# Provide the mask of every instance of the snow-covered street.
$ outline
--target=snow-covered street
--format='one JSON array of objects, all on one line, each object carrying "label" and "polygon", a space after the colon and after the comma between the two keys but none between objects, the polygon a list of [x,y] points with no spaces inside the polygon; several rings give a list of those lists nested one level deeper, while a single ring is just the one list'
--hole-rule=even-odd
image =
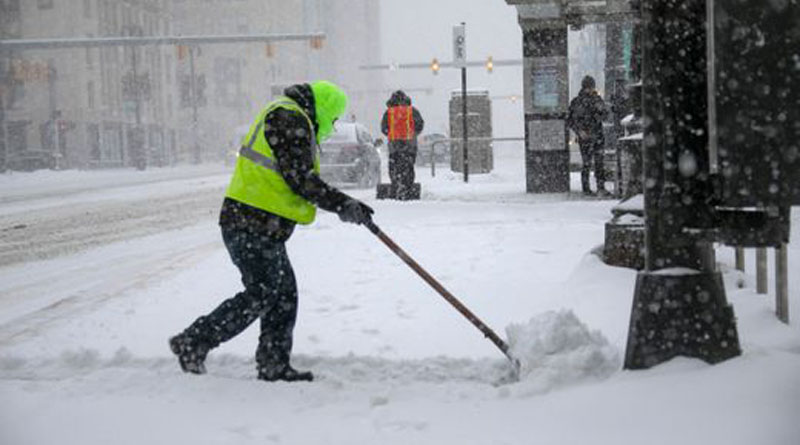
[{"label": "snow-covered street", "polygon": [[[377,224],[503,338],[509,325],[525,330],[532,362],[519,383],[497,385],[507,367],[503,355],[369,232],[323,212],[312,226],[299,228],[288,245],[300,288],[300,308],[295,336],[295,367],[313,370],[319,379],[311,384],[264,383],[255,379],[254,358],[258,324],[210,354],[207,376],[183,375],[165,340],[239,290],[240,280],[222,244],[216,219],[228,173],[224,167],[186,167],[135,172],[41,172],[0,177],[0,444],[349,444],[370,443],[393,444],[728,444],[791,445],[800,441],[800,275],[790,272],[791,326],[781,324],[774,318],[774,295],[756,296],[752,253],[745,275],[733,270],[732,248],[719,247],[717,256],[738,321],[743,356],[715,366],[691,359],[677,359],[648,371],[621,370],[636,274],[631,270],[606,266],[592,250],[603,243],[603,226],[615,201],[584,200],[575,197],[526,195],[521,148],[503,145],[493,174],[473,176],[469,184],[442,167],[432,179],[427,168],[416,171],[424,190],[421,202],[376,201],[372,190],[348,190],[375,208]],[[800,264],[800,214],[794,209],[790,265]]]}]

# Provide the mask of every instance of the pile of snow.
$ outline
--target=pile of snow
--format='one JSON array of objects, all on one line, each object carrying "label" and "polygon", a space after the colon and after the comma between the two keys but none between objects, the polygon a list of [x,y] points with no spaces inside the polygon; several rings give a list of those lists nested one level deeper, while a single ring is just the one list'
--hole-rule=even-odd
[{"label": "pile of snow", "polygon": [[552,388],[589,379],[600,379],[608,377],[621,367],[619,351],[610,344],[600,331],[590,329],[570,310],[545,312],[532,318],[526,324],[510,324],[506,330],[511,355],[521,361],[520,378],[527,388],[532,388],[538,392],[545,392]]}]

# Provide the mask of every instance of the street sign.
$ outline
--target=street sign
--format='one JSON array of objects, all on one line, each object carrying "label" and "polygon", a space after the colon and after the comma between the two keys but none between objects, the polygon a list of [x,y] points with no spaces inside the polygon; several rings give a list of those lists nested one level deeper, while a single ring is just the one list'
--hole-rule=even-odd
[{"label": "street sign", "polygon": [[464,24],[453,26],[453,63],[458,66],[464,67],[467,61],[466,56],[465,26]]}]

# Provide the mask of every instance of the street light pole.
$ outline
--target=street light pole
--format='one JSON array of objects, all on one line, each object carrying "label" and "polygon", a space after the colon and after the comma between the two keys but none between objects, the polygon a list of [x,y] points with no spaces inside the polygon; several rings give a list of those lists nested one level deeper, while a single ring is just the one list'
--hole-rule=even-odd
[{"label": "street light pole", "polygon": [[467,78],[466,37],[465,22],[461,22],[460,26],[453,26],[453,65],[461,67],[461,77],[462,83],[461,88],[462,110],[462,153],[463,165],[464,183],[468,182],[469,172],[468,143],[467,102],[467,96],[466,92]]},{"label": "street light pole", "polygon": [[466,92],[467,78],[467,70],[465,66],[462,66],[461,70],[462,88],[462,124],[463,146],[463,164],[464,182],[467,183],[469,178],[468,135],[467,106],[467,96]]},{"label": "street light pole", "polygon": [[198,112],[196,82],[196,75],[194,57],[195,47],[190,46],[188,47],[190,71],[190,88],[192,111],[192,135],[194,158],[194,162],[200,164],[201,159],[197,135]]},{"label": "street light pole", "polygon": [[[131,77],[129,87],[130,93],[133,97],[134,107],[134,127],[131,134],[130,146],[131,156],[135,168],[141,170],[145,170],[147,166],[147,150],[145,146],[145,132],[142,123],[141,85],[138,70],[138,47],[130,46],[131,54]],[[127,28],[128,36],[134,38],[141,38],[143,34],[142,28],[137,25],[132,25]]]}]

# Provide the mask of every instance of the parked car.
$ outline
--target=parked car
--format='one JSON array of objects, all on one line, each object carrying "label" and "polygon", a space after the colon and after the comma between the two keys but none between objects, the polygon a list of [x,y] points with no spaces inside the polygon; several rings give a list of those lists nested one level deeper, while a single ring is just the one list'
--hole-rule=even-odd
[{"label": "parked car", "polygon": [[30,149],[8,154],[8,158],[5,162],[4,168],[11,170],[22,171],[32,171],[42,169],[54,169],[58,167],[57,160],[59,154],[55,154],[49,150],[41,150]]},{"label": "parked car", "polygon": [[349,122],[336,122],[335,129],[329,139],[321,144],[321,177],[332,184],[356,186],[362,188],[367,188],[376,186],[380,178],[380,162],[379,152],[377,148],[381,144],[375,142],[368,130],[361,124]]},{"label": "parked car", "polygon": [[418,150],[415,165],[430,165],[431,159],[431,150],[433,150],[433,156],[434,162],[438,164],[443,163],[449,164],[450,160],[450,144],[446,135],[437,133],[421,135],[418,139]]}]

